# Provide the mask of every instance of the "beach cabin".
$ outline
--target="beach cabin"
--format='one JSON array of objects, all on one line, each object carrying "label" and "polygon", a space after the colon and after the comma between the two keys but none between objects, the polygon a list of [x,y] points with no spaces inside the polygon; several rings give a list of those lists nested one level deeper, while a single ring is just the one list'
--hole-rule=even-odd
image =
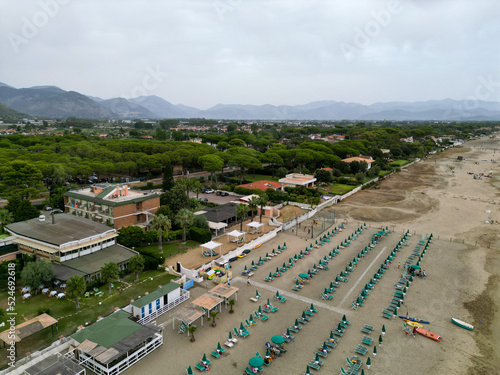
[{"label": "beach cabin", "polygon": [[148,320],[147,318],[153,315],[156,317],[167,311],[178,304],[181,298],[185,291],[181,291],[181,285],[173,282],[169,282],[171,283],[164,285],[157,289],[145,295],[131,303],[132,311],[132,315],[140,320]]}]

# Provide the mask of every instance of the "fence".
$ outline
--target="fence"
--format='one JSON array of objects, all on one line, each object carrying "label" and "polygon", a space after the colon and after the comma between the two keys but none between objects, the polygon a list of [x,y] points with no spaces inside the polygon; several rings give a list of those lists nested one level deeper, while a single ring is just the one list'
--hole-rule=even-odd
[{"label": "fence", "polygon": [[161,308],[155,311],[151,314],[137,321],[138,323],[143,325],[150,322],[168,311],[176,306],[190,298],[190,292],[186,290],[181,289],[181,293],[180,297],[164,306]]}]

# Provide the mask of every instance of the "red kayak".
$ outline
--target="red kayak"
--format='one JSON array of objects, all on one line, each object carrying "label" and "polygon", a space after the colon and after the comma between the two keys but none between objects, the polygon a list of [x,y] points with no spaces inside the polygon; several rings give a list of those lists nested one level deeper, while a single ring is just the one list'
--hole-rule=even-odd
[{"label": "red kayak", "polygon": [[428,330],[418,327],[419,328],[415,328],[416,332],[424,336],[434,340],[437,341],[441,341],[442,337]]}]

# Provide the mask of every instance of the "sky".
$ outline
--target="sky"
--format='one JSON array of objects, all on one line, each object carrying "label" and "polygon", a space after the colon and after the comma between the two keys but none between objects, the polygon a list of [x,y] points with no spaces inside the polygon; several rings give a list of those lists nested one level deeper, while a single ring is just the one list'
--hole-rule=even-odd
[{"label": "sky", "polygon": [[376,102],[437,100],[446,98],[500,101],[500,1],[495,0],[208,0],[0,0],[3,17],[0,26],[0,81],[18,88],[40,85],[54,85],[88,95],[104,98],[157,95],[171,102],[206,109],[217,104],[293,105],[325,100],[371,104]]}]

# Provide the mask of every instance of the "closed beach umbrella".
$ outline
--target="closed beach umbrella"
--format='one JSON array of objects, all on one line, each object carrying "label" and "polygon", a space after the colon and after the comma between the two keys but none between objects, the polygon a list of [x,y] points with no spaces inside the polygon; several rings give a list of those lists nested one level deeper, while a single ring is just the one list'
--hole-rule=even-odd
[{"label": "closed beach umbrella", "polygon": [[272,273],[270,272],[268,277],[271,278],[272,278]]},{"label": "closed beach umbrella", "polygon": [[313,304],[314,303],[311,303],[310,308],[310,310],[315,311],[316,310]]},{"label": "closed beach umbrella", "polygon": [[247,266],[245,264],[244,270],[247,271]]},{"label": "closed beach umbrella", "polygon": [[244,323],[240,323],[240,329],[241,331],[245,331],[243,324]]},{"label": "closed beach umbrella", "polygon": [[337,275],[335,279],[336,282],[339,282],[340,281],[340,277]]},{"label": "closed beach umbrella", "polygon": [[386,332],[385,325],[383,325],[382,330],[382,335],[385,335]]},{"label": "closed beach umbrella", "polygon": [[270,306],[271,304],[269,298],[267,300],[267,305]]},{"label": "closed beach umbrella", "polygon": [[306,373],[305,374],[307,375],[311,375],[310,369],[308,364],[306,367]]},{"label": "closed beach umbrella", "polygon": [[287,328],[286,334],[287,336],[291,336],[289,328]]},{"label": "closed beach umbrella", "polygon": [[382,339],[382,335],[379,335],[379,345],[382,345],[383,340]]},{"label": "closed beach umbrella", "polygon": [[367,368],[369,369],[371,365],[371,361],[370,357],[368,357],[366,363]]},{"label": "closed beach umbrella", "polygon": [[376,356],[377,354],[377,348],[375,344],[373,350],[373,355]]},{"label": "closed beach umbrella", "polygon": [[299,280],[296,280],[296,285],[299,286],[300,286]]},{"label": "closed beach umbrella", "polygon": [[255,264],[253,260],[252,259],[251,265],[254,266]]},{"label": "closed beach umbrella", "polygon": [[315,362],[320,362],[319,356],[317,352],[316,354],[315,358]]},{"label": "closed beach umbrella", "polygon": [[284,343],[285,341],[284,337],[280,335],[274,335],[276,336],[272,336],[271,341],[274,343],[279,345]]},{"label": "closed beach umbrella", "polygon": [[269,255],[267,251],[266,254],[266,258],[269,258]]},{"label": "closed beach umbrella", "polygon": [[339,322],[337,329],[337,331],[343,331],[343,329],[340,323]]},{"label": "closed beach umbrella", "polygon": [[276,293],[276,297],[279,298],[280,298],[280,295],[278,290]]},{"label": "closed beach umbrella", "polygon": [[219,351],[223,350],[222,349],[220,342],[218,342],[217,350]]},{"label": "closed beach umbrella", "polygon": [[274,272],[279,273],[279,269],[280,268],[276,267],[276,271]]},{"label": "closed beach umbrella", "polygon": [[261,306],[259,306],[258,311],[259,314],[262,314],[262,310]]},{"label": "closed beach umbrella", "polygon": [[330,332],[329,340],[331,341],[335,341],[333,331]]},{"label": "closed beach umbrella", "polygon": [[325,341],[322,346],[322,349],[326,351],[328,351],[328,348]]},{"label": "closed beach umbrella", "polygon": [[259,262],[263,263],[262,262],[262,258],[260,257],[259,257]]},{"label": "closed beach umbrella", "polygon": [[333,289],[334,289],[334,285],[332,281],[330,284],[330,288]]},{"label": "closed beach umbrella", "polygon": [[295,254],[294,259],[297,260],[298,260],[298,256],[299,255]]},{"label": "closed beach umbrella", "polygon": [[361,375],[365,375],[364,369],[361,370]]},{"label": "closed beach umbrella", "polygon": [[342,322],[346,322],[347,321],[345,313],[342,318]]},{"label": "closed beach umbrella", "polygon": [[326,287],[324,291],[325,294],[329,294],[330,293]]},{"label": "closed beach umbrella", "polygon": [[284,242],[283,247],[286,247],[286,242]]},{"label": "closed beach umbrella", "polygon": [[270,352],[268,347],[266,350],[266,357],[270,357]]},{"label": "closed beach umbrella", "polygon": [[253,322],[254,320],[253,313],[251,313],[249,317],[249,321]]},{"label": "closed beach umbrella", "polygon": [[295,322],[294,326],[298,327],[299,325],[298,319],[296,319]]},{"label": "closed beach umbrella", "polygon": [[206,354],[204,353],[202,360],[202,362],[206,363],[207,361]]},{"label": "closed beach umbrella", "polygon": [[256,292],[256,296],[257,298],[261,298],[261,296],[258,291],[257,289]]},{"label": "closed beach umbrella", "polygon": [[285,268],[286,268],[286,266],[284,262],[283,263],[282,267]]},{"label": "closed beach umbrella", "polygon": [[306,319],[306,315],[304,311],[302,314],[302,318],[305,319]]},{"label": "closed beach umbrella", "polygon": [[229,341],[232,341],[233,339],[231,332],[229,332]]},{"label": "closed beach umbrella", "polygon": [[250,366],[256,368],[262,366],[264,363],[264,359],[258,354],[260,353],[256,353],[256,356],[251,358],[250,357],[249,364]]}]

